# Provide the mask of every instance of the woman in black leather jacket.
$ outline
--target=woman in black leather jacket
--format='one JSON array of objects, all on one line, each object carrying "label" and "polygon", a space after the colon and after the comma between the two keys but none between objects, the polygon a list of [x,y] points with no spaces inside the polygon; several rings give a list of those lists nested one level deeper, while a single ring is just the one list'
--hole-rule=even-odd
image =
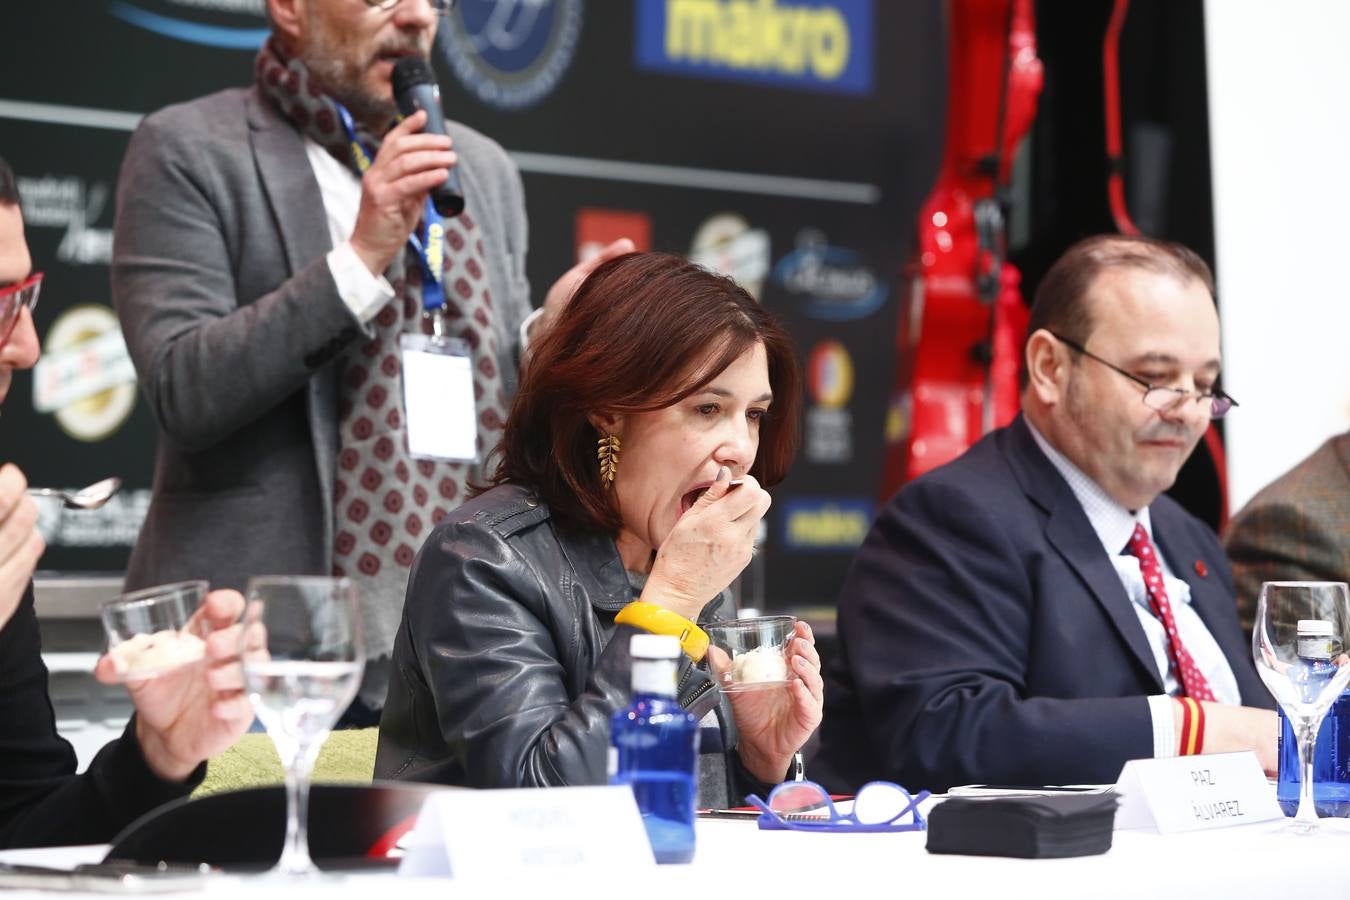
[{"label": "woman in black leather jacket", "polygon": [[[533,347],[501,442],[494,486],[444,518],[429,536],[414,564],[393,656],[395,669],[381,725],[375,775],[478,787],[551,786],[605,783],[609,716],[628,702],[630,691],[629,635],[663,628],[680,617],[702,623],[718,618],[722,592],[750,561],[756,529],[771,500],[761,486],[781,481],[795,452],[800,408],[799,374],[789,339],[758,303],[734,282],[671,255],[629,254],[604,263],[585,281],[558,320]],[[789,652],[793,681],[784,689],[722,695],[697,660],[683,659],[679,700],[705,723],[700,770],[700,804],[721,805],[790,777],[796,753],[820,722],[823,688],[812,633],[801,622]]]}]

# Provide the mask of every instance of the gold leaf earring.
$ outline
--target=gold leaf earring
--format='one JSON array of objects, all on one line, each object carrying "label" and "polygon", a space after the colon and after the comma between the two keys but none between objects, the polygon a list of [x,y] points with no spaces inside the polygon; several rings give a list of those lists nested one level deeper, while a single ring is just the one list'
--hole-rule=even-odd
[{"label": "gold leaf earring", "polygon": [[597,443],[597,457],[599,462],[601,482],[603,486],[607,488],[611,487],[615,478],[621,450],[621,442],[617,436],[605,434],[600,437]]}]

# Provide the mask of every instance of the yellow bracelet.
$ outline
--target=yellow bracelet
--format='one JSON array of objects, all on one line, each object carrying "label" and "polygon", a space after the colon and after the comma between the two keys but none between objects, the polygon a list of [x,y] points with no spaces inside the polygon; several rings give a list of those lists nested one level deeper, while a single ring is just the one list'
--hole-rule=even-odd
[{"label": "yellow bracelet", "polygon": [[706,654],[710,642],[707,633],[694,622],[668,609],[642,601],[633,601],[619,611],[615,618],[616,624],[628,624],[654,634],[672,635],[678,638],[685,654],[695,662],[700,662]]}]

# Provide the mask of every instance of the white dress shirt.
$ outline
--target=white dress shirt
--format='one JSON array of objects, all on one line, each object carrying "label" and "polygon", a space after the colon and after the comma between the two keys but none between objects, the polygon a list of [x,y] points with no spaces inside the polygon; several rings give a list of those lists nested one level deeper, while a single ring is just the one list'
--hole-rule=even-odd
[{"label": "white dress shirt", "polygon": [[[1028,420],[1027,425],[1035,441],[1068,484],[1087,517],[1124,587],[1147,638],[1167,694],[1148,697],[1153,728],[1155,757],[1177,756],[1177,743],[1172,696],[1180,692],[1180,684],[1170,668],[1166,630],[1162,623],[1152,612],[1138,558],[1125,551],[1137,523],[1142,525],[1152,541],[1151,523],[1147,507],[1133,513],[1107,495],[1105,491],[1052,446]],[[1158,555],[1164,574],[1164,585],[1175,619],[1180,640],[1207,681],[1217,702],[1240,705],[1240,693],[1233,671],[1219,646],[1192,606],[1189,585],[1174,575],[1167,562],[1165,552],[1160,548]]]}]

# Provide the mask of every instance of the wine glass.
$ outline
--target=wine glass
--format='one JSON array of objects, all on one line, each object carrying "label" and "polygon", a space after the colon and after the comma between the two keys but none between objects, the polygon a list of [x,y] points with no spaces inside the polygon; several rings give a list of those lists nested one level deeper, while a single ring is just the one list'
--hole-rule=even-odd
[{"label": "wine glass", "polygon": [[1344,582],[1267,582],[1262,585],[1253,634],[1253,655],[1259,675],[1287,716],[1297,741],[1300,764],[1300,796],[1297,814],[1288,827],[1289,831],[1308,835],[1320,829],[1313,799],[1313,753],[1316,734],[1329,709],[1350,681],[1350,667],[1344,654],[1350,643],[1350,592]]},{"label": "wine glass", "polygon": [[287,799],[287,825],[283,850],[273,874],[303,877],[317,872],[308,850],[307,813],[310,776],[318,752],[333,725],[356,696],[364,666],[363,643],[356,589],[347,578],[308,576],[269,576],[250,579],[240,641],[246,690],[253,707],[275,745],[284,768]]}]

